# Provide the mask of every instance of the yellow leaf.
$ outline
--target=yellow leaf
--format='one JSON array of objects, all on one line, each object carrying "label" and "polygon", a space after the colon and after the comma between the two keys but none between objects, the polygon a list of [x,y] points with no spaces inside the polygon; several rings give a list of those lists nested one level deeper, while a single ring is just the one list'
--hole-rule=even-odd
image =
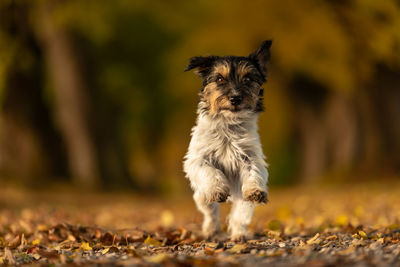
[{"label": "yellow leaf", "polygon": [[107,253],[108,252],[110,248],[106,248],[102,250],[101,251],[102,256],[103,255]]},{"label": "yellow leaf", "polygon": [[40,240],[38,239],[36,239],[31,242],[32,245],[36,245],[40,244]]},{"label": "yellow leaf", "polygon": [[343,215],[339,215],[336,219],[336,224],[339,226],[344,226],[348,224],[348,220],[349,221],[347,216],[342,214]]},{"label": "yellow leaf", "polygon": [[144,242],[145,244],[155,246],[161,246],[162,244],[161,242],[157,240],[150,237],[150,235],[149,235]]},{"label": "yellow leaf", "polygon": [[368,238],[367,234],[363,231],[361,229],[359,232],[358,230],[358,235],[363,238],[366,239]]},{"label": "yellow leaf", "polygon": [[85,250],[83,251],[88,251],[92,250],[92,246],[91,248],[88,242],[82,242],[81,247],[80,245],[80,249]]},{"label": "yellow leaf", "polygon": [[161,214],[161,222],[162,226],[167,227],[171,227],[173,225],[174,221],[174,216],[172,212],[168,210],[163,210]]},{"label": "yellow leaf", "polygon": [[227,250],[228,252],[233,253],[240,253],[244,248],[245,250],[246,246],[245,244],[237,244],[235,245],[231,248]]},{"label": "yellow leaf", "polygon": [[213,248],[216,248],[218,245],[218,243],[210,242],[205,244],[207,245],[206,246]]}]

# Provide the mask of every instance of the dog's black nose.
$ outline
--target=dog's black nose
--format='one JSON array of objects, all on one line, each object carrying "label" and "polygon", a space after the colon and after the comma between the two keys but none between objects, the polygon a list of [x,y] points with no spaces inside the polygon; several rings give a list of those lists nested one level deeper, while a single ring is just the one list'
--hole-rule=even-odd
[{"label": "dog's black nose", "polygon": [[238,95],[239,96],[233,96],[229,98],[231,99],[229,99],[232,105],[236,106],[240,104],[242,101],[242,96]]}]

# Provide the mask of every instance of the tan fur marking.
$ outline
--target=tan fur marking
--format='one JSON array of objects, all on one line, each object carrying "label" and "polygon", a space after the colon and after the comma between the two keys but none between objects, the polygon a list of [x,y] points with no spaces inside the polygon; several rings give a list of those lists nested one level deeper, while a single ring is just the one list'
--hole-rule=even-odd
[{"label": "tan fur marking", "polygon": [[228,77],[230,71],[230,67],[227,63],[223,63],[223,64],[218,65],[215,67],[215,71],[224,77]]},{"label": "tan fur marking", "polygon": [[237,68],[237,72],[240,77],[243,77],[254,69],[253,67],[246,64],[247,63],[241,63],[243,64],[239,64]]},{"label": "tan fur marking", "polygon": [[231,107],[230,101],[228,100],[226,96],[221,93],[217,88],[215,83],[209,83],[204,89],[204,100],[208,103],[209,107],[210,114],[216,114],[222,109],[226,109]]}]

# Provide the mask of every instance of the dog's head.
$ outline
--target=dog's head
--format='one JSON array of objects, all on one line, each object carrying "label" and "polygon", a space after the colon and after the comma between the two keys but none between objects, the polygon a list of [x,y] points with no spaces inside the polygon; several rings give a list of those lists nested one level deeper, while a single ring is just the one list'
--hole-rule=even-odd
[{"label": "dog's head", "polygon": [[256,52],[252,53],[247,57],[227,56],[221,57],[217,56],[199,57],[192,57],[185,71],[194,69],[197,74],[203,79],[203,87],[200,93],[200,100],[206,103],[206,107],[211,114],[216,114],[222,111],[239,112],[245,110],[259,112],[263,110],[262,99],[263,93],[262,84],[266,81],[267,73],[267,63],[270,57],[270,48],[273,41],[269,40],[263,42]]}]

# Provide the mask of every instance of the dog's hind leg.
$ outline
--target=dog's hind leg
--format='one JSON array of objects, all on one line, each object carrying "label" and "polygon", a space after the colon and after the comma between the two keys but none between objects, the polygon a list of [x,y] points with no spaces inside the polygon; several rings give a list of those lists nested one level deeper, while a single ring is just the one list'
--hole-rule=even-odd
[{"label": "dog's hind leg", "polygon": [[209,238],[213,235],[218,232],[220,228],[219,223],[219,204],[215,202],[208,202],[205,197],[205,196],[199,193],[200,192],[195,192],[194,197],[195,202],[199,210],[204,216],[202,228],[203,235],[207,238]]},{"label": "dog's hind leg", "polygon": [[232,200],[233,204],[232,205],[231,211],[229,215],[229,225],[228,229],[231,235],[231,239],[236,240],[242,240],[246,238],[248,234],[246,226],[250,223],[252,218],[255,206],[253,202],[243,200],[242,198],[236,198]]}]

